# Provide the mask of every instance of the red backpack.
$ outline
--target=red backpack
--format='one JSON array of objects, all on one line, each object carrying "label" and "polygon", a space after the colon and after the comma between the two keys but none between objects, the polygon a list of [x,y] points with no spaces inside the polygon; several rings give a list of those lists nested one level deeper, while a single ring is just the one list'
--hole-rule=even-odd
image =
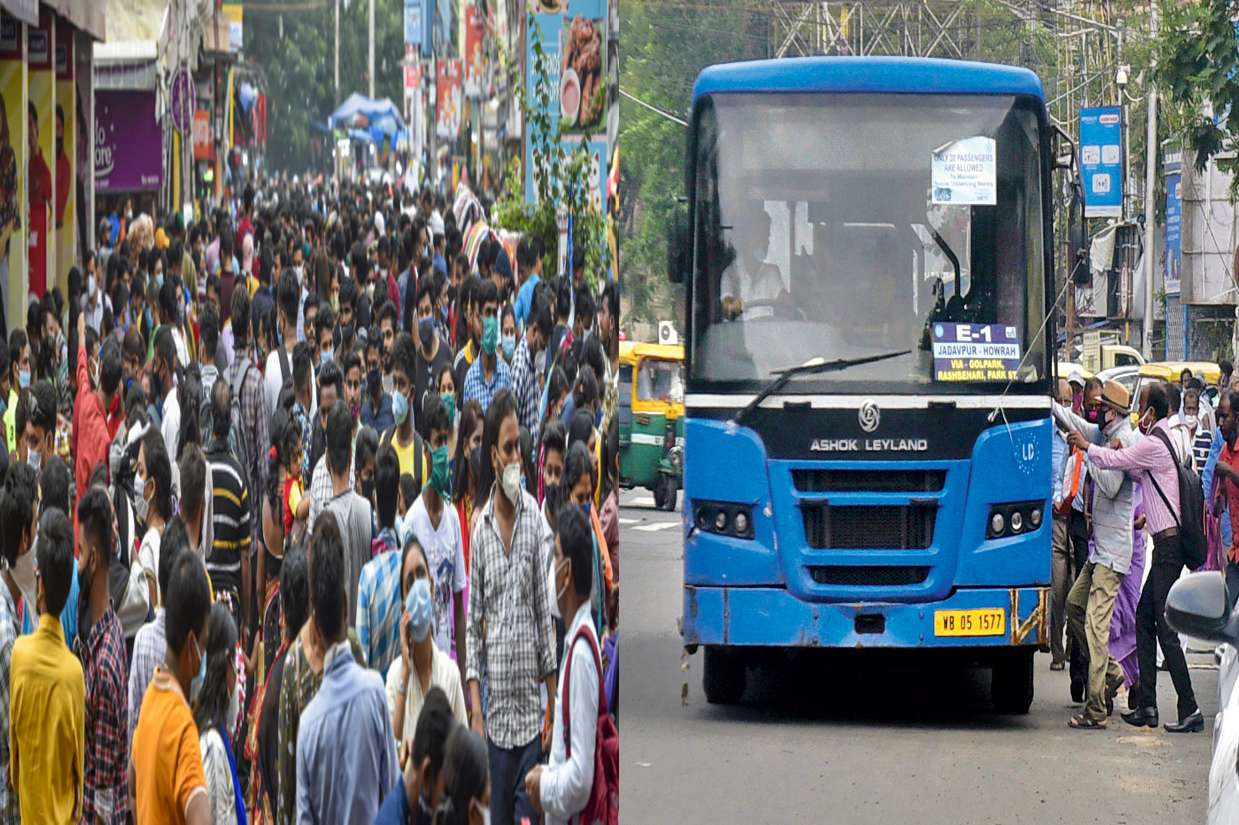
[{"label": "red backpack", "polygon": [[571,759],[570,718],[570,706],[569,695],[571,654],[578,640],[583,637],[587,639],[596,665],[599,678],[599,698],[595,746],[593,779],[587,803],[574,820],[585,825],[618,825],[619,779],[619,735],[614,721],[607,710],[600,653],[590,624],[588,622],[577,631],[564,663],[562,698],[563,727],[565,744],[565,759]]}]

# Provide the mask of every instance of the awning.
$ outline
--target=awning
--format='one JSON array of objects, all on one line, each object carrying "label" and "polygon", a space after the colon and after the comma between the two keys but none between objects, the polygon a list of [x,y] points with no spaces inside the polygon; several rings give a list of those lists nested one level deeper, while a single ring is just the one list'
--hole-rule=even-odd
[{"label": "awning", "polygon": [[[44,0],[63,17],[67,19],[77,28],[87,33],[97,40],[102,41],[106,38],[105,19],[106,3],[99,0]],[[16,5],[31,5],[37,9],[38,3],[17,0]],[[10,0],[3,0],[1,4],[7,7],[15,3]]]},{"label": "awning", "polygon": [[39,23],[39,5],[38,0],[0,0],[0,8],[29,25],[37,27]]},{"label": "awning", "polygon": [[375,100],[354,92],[332,114],[328,119],[328,125],[333,128],[349,124],[359,116],[366,118],[368,128],[372,131],[376,129],[387,135],[393,135],[406,127],[398,109],[390,99]]}]

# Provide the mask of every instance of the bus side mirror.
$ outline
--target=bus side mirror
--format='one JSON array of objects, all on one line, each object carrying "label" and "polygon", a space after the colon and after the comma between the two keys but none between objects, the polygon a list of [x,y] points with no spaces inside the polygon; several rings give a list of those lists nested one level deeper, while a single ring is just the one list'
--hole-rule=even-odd
[{"label": "bus side mirror", "polygon": [[1083,218],[1082,187],[1072,185],[1073,196],[1069,211],[1068,240],[1069,259],[1068,263],[1071,280],[1077,285],[1088,286],[1092,282],[1090,238]]},{"label": "bus side mirror", "polygon": [[686,205],[678,201],[673,209],[667,237],[667,256],[668,278],[671,283],[680,284],[685,282],[687,273],[691,266],[691,244]]},{"label": "bus side mirror", "polygon": [[1076,153],[1075,144],[1067,133],[1059,127],[1054,126],[1054,155],[1053,170],[1070,170],[1075,167]]}]

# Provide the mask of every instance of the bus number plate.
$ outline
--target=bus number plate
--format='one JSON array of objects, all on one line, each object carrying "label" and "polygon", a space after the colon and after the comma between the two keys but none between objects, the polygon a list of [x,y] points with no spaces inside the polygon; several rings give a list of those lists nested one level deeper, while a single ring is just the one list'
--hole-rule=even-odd
[{"label": "bus number plate", "polygon": [[997,636],[1005,635],[1005,610],[1001,608],[986,608],[984,609],[958,610],[937,610],[934,615],[934,631],[936,637]]}]

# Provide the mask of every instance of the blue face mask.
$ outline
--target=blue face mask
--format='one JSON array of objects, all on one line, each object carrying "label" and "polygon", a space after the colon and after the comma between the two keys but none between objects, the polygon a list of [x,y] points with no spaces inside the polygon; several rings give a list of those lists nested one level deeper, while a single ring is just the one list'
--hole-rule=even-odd
[{"label": "blue face mask", "polygon": [[404,394],[399,391],[394,391],[392,397],[392,407],[393,415],[396,426],[400,426],[404,423],[408,413],[409,407],[408,400]]},{"label": "blue face mask", "polygon": [[430,588],[428,578],[418,578],[413,584],[406,597],[405,608],[410,617],[409,631],[413,641],[424,641],[431,631],[432,617],[432,610]]},{"label": "blue face mask", "polygon": [[332,359],[332,353],[329,351],[323,351],[320,356],[320,367],[326,366]]},{"label": "blue face mask", "polygon": [[590,514],[591,502],[586,501],[581,507],[583,513],[587,518]]},{"label": "blue face mask", "polygon": [[31,374],[29,370],[19,370],[19,382],[20,388],[25,389],[29,387],[31,380]]},{"label": "blue face mask", "polygon": [[160,290],[164,285],[164,277],[163,273],[156,274],[156,283]]}]

